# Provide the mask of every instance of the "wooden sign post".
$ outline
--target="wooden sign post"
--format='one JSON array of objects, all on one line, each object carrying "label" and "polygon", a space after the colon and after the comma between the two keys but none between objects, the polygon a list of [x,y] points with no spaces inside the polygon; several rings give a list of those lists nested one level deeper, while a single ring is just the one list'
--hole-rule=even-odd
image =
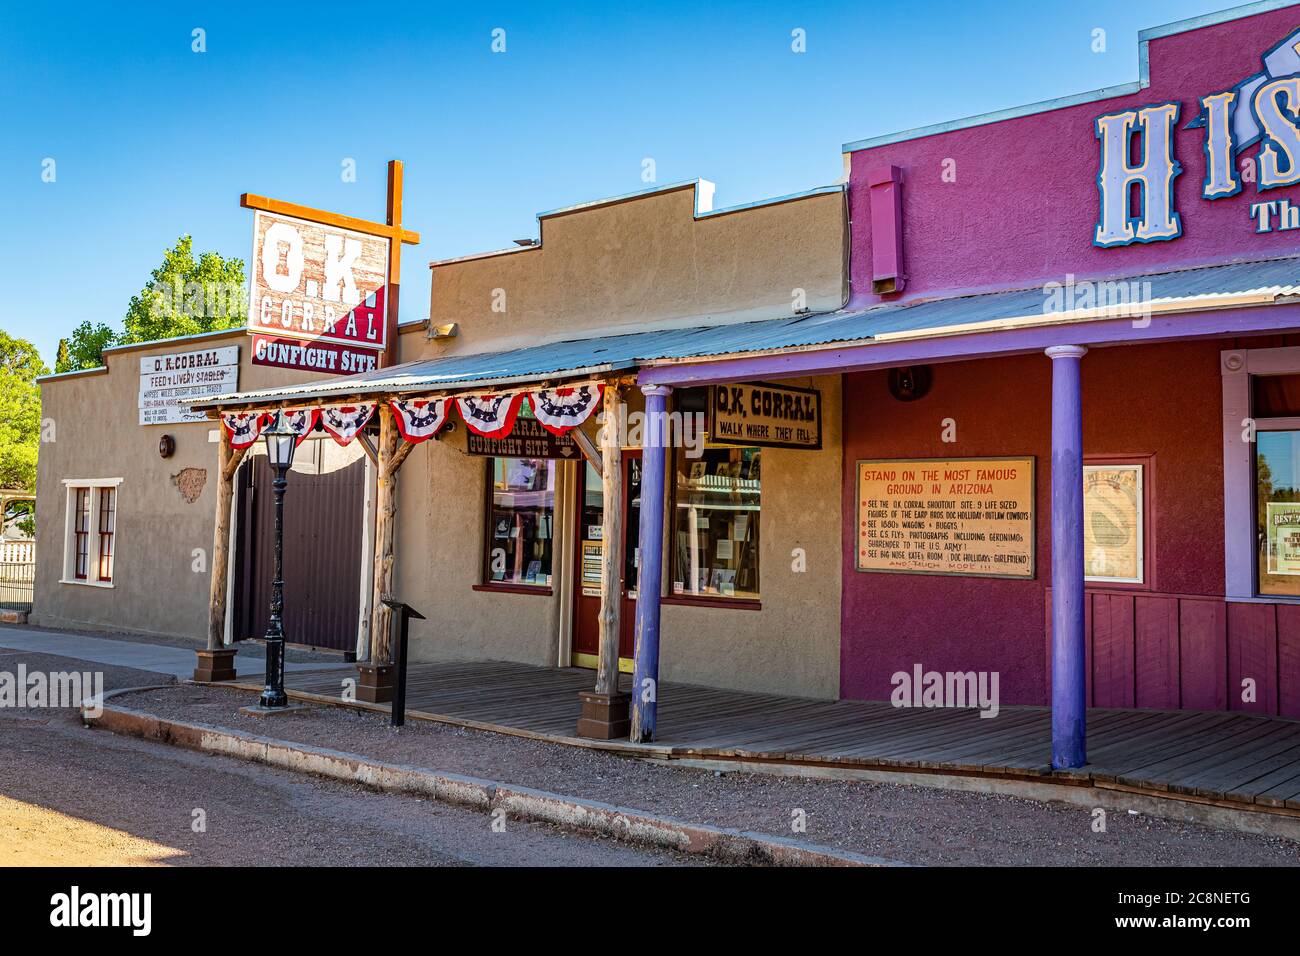
[{"label": "wooden sign post", "polygon": [[[397,364],[397,336],[402,244],[418,244],[420,234],[402,227],[403,167],[400,160],[391,160],[388,165],[386,223],[379,223],[248,193],[241,195],[241,206],[276,216],[388,240],[388,255],[384,290],[386,317],[381,365],[386,366]],[[301,326],[310,323],[306,316],[290,312],[301,324],[294,335],[305,340],[304,350],[315,343],[321,359],[328,359],[328,349],[338,347],[337,342],[323,337],[314,341],[310,332],[302,333]],[[256,297],[259,262],[250,263],[254,294],[250,296],[250,332],[256,331],[255,313],[261,306]],[[333,372],[363,371],[363,368],[341,368],[320,362],[291,366]],[[302,269],[302,253],[297,251],[299,269]],[[255,234],[254,257],[258,257]]]},{"label": "wooden sign post", "polygon": [[[251,283],[249,329],[254,341],[254,363],[344,374],[366,370],[352,361],[361,354],[370,367],[398,364],[398,321],[401,245],[420,243],[420,235],[402,226],[403,168],[400,159],[388,162],[386,222],[379,223],[249,193],[241,194],[240,205],[304,228],[315,224],[336,232],[304,237],[286,222],[280,233],[287,239],[286,272],[280,273],[280,246],[275,248],[273,270],[262,264],[257,243],[266,237],[254,230],[254,260],[250,264]],[[227,546],[235,473],[244,452],[232,450],[222,428],[218,470],[217,510],[207,648],[200,652],[195,680],[233,679],[233,649],[223,648],[229,563]],[[352,289],[357,277],[351,264],[363,258],[358,237],[346,237],[347,232],[386,239],[388,260],[383,265],[385,283],[381,289],[356,290],[385,297],[382,353],[361,334],[352,339],[334,327],[345,322],[349,315],[316,314],[315,305],[322,300],[350,304],[338,288]],[[267,339],[275,329],[259,332],[255,319],[264,305],[257,298],[259,269],[264,282],[273,271],[282,310],[276,316],[285,329],[292,328],[292,346],[281,349],[290,358],[286,361],[258,360],[258,334]],[[375,584],[390,579],[395,473],[405,455],[392,454],[380,460],[380,489],[390,499],[380,514],[377,531],[382,545],[375,548]],[[391,688],[387,631],[392,612],[376,598],[371,617],[372,659],[378,643],[378,670],[388,685],[371,689],[371,697],[386,700]],[[361,685],[375,681],[362,664]],[[335,285],[331,293],[321,289],[321,278]],[[376,641],[376,624],[384,627],[383,637]],[[320,338],[312,337],[319,322],[324,330]]]}]

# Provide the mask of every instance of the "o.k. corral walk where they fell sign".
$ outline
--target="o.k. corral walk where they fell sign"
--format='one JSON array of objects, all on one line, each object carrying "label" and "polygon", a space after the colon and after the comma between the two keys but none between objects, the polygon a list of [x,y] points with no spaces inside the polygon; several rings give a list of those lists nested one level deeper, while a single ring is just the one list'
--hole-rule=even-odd
[{"label": "o.k. corral walk where they fell sign", "polygon": [[1005,458],[861,460],[857,462],[857,570],[864,571],[1034,578],[1035,515],[1035,459]]},{"label": "o.k. corral walk where they fell sign", "polygon": [[822,447],[820,391],[814,389],[762,383],[740,383],[714,386],[711,390],[710,424],[711,440],[716,443],[818,450]]}]

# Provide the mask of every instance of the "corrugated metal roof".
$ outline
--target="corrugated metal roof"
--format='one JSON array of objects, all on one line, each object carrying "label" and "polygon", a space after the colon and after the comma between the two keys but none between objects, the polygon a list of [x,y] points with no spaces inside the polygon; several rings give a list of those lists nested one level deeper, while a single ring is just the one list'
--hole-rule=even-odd
[{"label": "corrugated metal roof", "polygon": [[[954,326],[974,332],[1012,320],[1054,322],[1045,286],[877,307],[865,310],[823,313],[728,324],[603,336],[473,355],[455,355],[417,361],[347,377],[206,398],[190,404],[200,407],[401,392],[410,393],[460,390],[607,374],[657,362],[870,341],[876,337],[904,338]],[[1300,294],[1300,256],[1076,283],[1073,300],[1063,291],[1065,309],[1081,306],[1084,287],[1091,284],[1093,296],[1107,295],[1106,282],[1122,283],[1136,289],[1142,305],[1192,309],[1209,306],[1228,307],[1223,298],[1253,297],[1262,303]],[[1059,319],[1083,321],[1089,316],[1061,315]],[[1087,303],[1106,306],[1103,300]]]}]

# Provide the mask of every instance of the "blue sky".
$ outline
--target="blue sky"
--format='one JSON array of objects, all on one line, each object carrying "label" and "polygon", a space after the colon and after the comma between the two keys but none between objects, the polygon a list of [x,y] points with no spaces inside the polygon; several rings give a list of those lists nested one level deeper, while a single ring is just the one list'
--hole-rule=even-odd
[{"label": "blue sky", "polygon": [[[791,3],[475,4],[243,4],[35,4],[4,0],[0,26],[0,193],[5,226],[0,232],[0,276],[9,292],[0,306],[0,329],[32,339],[51,365],[57,340],[86,318],[119,325],[127,304],[179,234],[191,233],[198,249],[249,258],[252,214],[237,204],[246,191],[378,220],[384,215],[385,162],[396,157],[406,161],[406,224],[422,233],[422,244],[404,251],[402,320],[424,318],[428,311],[428,260],[500,248],[535,234],[537,212],[643,188],[642,159],[654,158],[659,184],[704,176],[718,184],[715,206],[729,206],[824,185],[841,177],[843,142],[1136,79],[1138,29],[1233,6],[1230,0],[1092,0],[1085,4],[1039,0]],[[806,31],[806,53],[791,52],[791,30]],[[194,28],[206,31],[206,53],[191,51]],[[342,182],[342,162],[356,160],[357,182]],[[1106,30],[1106,53],[1090,49],[1095,28]],[[506,53],[490,50],[495,28],[505,29]],[[42,162],[55,159],[56,181],[41,182]]]}]

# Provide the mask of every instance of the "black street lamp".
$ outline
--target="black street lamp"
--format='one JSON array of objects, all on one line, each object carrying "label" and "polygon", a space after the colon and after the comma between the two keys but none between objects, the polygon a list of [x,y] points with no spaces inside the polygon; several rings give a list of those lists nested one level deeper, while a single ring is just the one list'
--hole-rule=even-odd
[{"label": "black street lamp", "polygon": [[260,699],[261,706],[266,708],[285,707],[288,702],[284,687],[284,635],[282,623],[283,595],[282,563],[283,541],[283,504],[287,481],[286,475],[292,464],[298,437],[289,426],[285,415],[278,414],[274,425],[264,432],[269,464],[276,471],[273,483],[275,506],[274,574],[270,607],[270,618],[265,638],[266,650],[266,684]]}]

